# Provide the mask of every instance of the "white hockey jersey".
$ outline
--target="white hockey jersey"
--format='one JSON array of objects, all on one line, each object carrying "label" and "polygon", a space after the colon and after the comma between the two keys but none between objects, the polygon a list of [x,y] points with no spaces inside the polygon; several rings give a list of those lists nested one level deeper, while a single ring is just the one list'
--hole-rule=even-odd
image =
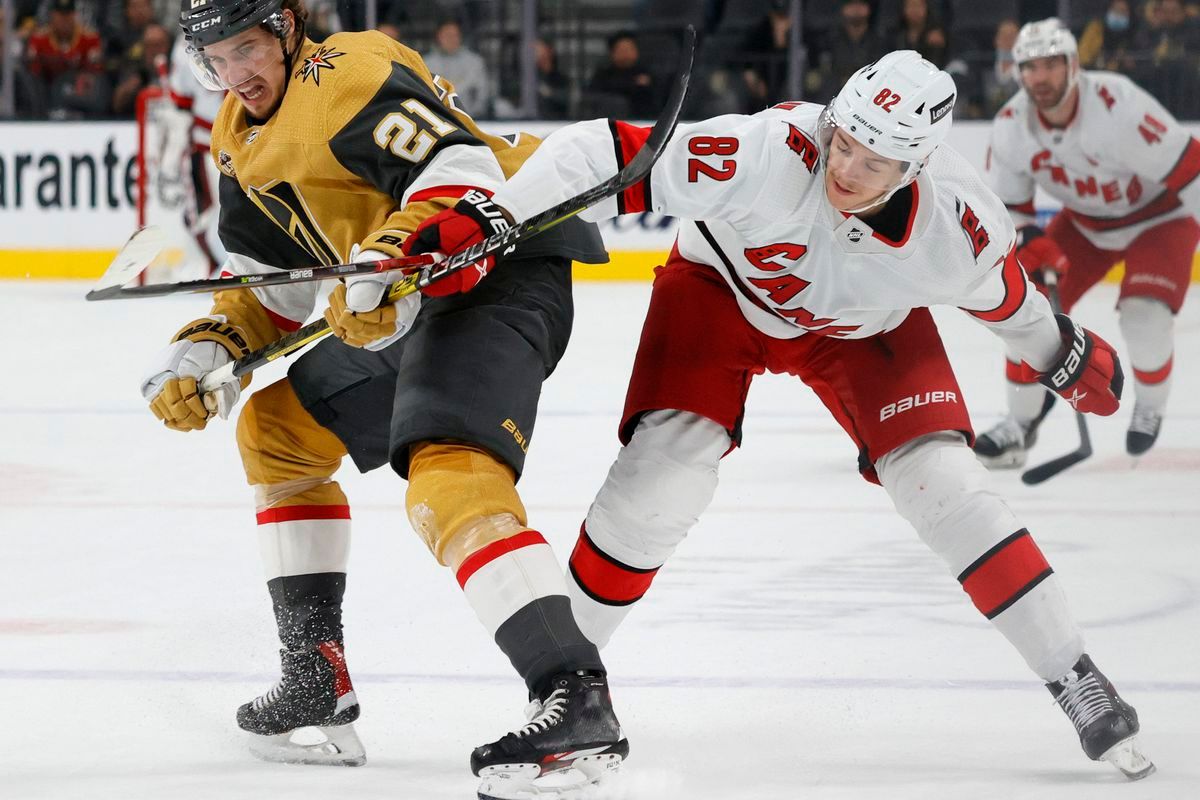
[{"label": "white hockey jersey", "polygon": [[985,173],[991,187],[1009,207],[1017,226],[1033,223],[1035,185],[1060,201],[1079,231],[1098,248],[1122,250],[1149,227],[1200,211],[1200,144],[1154,98],[1121,74],[1084,70],[1078,79],[1079,103],[1075,115],[1064,129],[1048,128],[1024,91],[1019,92],[1000,110],[994,122]]},{"label": "white hockey jersey", "polygon": [[[995,330],[1022,358],[1039,370],[1048,367],[1060,349],[1060,336],[1046,300],[1031,287],[1013,252],[1015,229],[1004,207],[965,159],[943,145],[913,184],[913,202],[904,235],[894,242],[872,229],[869,221],[837,211],[827,200],[815,135],[822,106],[788,102],[751,116],[729,115],[679,126],[647,180],[581,214],[592,221],[646,209],[682,218],[677,246],[682,257],[712,266],[729,284],[746,319],[764,334],[783,339],[813,334],[852,339],[867,337],[897,328],[914,308],[943,304],[959,306]],[[647,130],[598,119],[568,126],[548,137],[534,156],[493,197],[520,221],[607,179],[632,156]]]}]

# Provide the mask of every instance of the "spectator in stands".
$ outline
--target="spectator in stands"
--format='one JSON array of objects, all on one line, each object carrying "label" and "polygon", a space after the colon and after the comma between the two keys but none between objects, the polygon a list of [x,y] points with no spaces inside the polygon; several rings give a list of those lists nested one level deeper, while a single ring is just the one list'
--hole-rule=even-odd
[{"label": "spectator in stands", "polygon": [[535,43],[535,61],[537,77],[537,116],[542,119],[566,119],[569,105],[570,87],[568,79],[558,68],[557,54],[553,46],[545,40],[539,38]]},{"label": "spectator in stands", "polygon": [[148,26],[156,21],[154,8],[151,0],[124,0],[122,17],[119,23],[105,31],[105,57],[107,70],[113,78],[123,70],[127,62],[138,60],[144,32]]},{"label": "spectator in stands", "polygon": [[28,40],[27,55],[30,73],[49,86],[66,74],[77,72],[99,73],[102,69],[101,50],[101,40],[96,32],[82,25],[78,18],[75,0],[52,0],[48,25],[35,31]]},{"label": "spectator in stands", "polygon": [[29,72],[51,115],[57,117],[77,116],[88,113],[105,113],[108,97],[108,85],[102,74],[102,45],[98,33],[80,24],[74,0],[52,0],[48,25],[35,31],[29,38],[26,51]]},{"label": "spectator in stands", "polygon": [[1104,16],[1091,19],[1085,26],[1078,43],[1079,62],[1083,68],[1133,73],[1136,67],[1132,52],[1135,48],[1134,36],[1136,20],[1129,0],[1110,0]]},{"label": "spectator in stands", "polygon": [[23,53],[23,43],[20,35],[15,28],[12,37],[8,38],[4,9],[0,5],[0,85],[3,85],[8,62],[6,56],[10,56],[14,67],[14,116],[21,118],[35,118],[41,116],[43,112],[42,104],[43,100],[29,72],[20,66]]},{"label": "spectator in stands", "polygon": [[638,119],[652,119],[657,115],[656,81],[652,74],[641,63],[637,38],[632,32],[622,31],[612,35],[608,41],[609,61],[592,75],[588,88],[589,107],[605,116],[626,116]]},{"label": "spectator in stands", "polygon": [[1020,75],[1013,56],[1013,47],[1016,41],[1020,26],[1016,19],[1003,19],[998,25],[994,37],[994,58],[992,68],[984,72],[981,78],[981,111],[984,118],[991,119],[1007,101],[1021,88]]},{"label": "spectator in stands", "polygon": [[[342,22],[338,0],[305,0],[305,6],[309,12],[305,32],[306,36],[316,42],[321,42],[330,35],[346,29]],[[347,7],[346,12],[351,19],[355,13],[354,9]]]},{"label": "spectator in stands", "polygon": [[1143,52],[1147,60],[1141,64],[1133,76],[1179,119],[1190,119],[1200,115],[1200,87],[1197,80],[1197,54],[1200,49],[1200,34],[1195,23],[1188,20],[1182,0],[1150,0],[1146,6],[1146,27],[1135,33],[1134,40],[1137,48]]},{"label": "spectator in stands", "polygon": [[136,57],[125,61],[116,77],[112,103],[112,112],[118,116],[131,116],[136,108],[137,95],[142,89],[152,85],[158,81],[157,60],[162,59],[165,68],[165,61],[171,48],[172,40],[165,27],[156,23],[151,23],[144,28],[142,37],[136,46],[128,52]]},{"label": "spectator in stands", "polygon": [[424,56],[425,63],[434,74],[443,76],[453,83],[463,105],[469,113],[478,117],[489,117],[491,110],[492,94],[487,69],[483,58],[463,44],[461,25],[455,19],[448,19],[441,22],[435,30],[433,51]]},{"label": "spectator in stands", "polygon": [[787,87],[790,39],[793,24],[790,0],[772,0],[767,15],[748,31],[742,45],[745,62],[743,77],[747,95],[746,112],[752,113],[784,100]]},{"label": "spectator in stands", "polygon": [[870,28],[871,7],[865,0],[842,0],[839,25],[827,36],[818,56],[820,68],[820,88],[817,99],[823,102],[831,97],[849,78],[858,69],[882,56],[887,48],[880,36]]},{"label": "spectator in stands", "polygon": [[916,50],[925,58],[939,67],[945,67],[947,52],[947,35],[944,27],[938,18],[931,14],[928,0],[903,0],[901,14],[896,27],[889,38],[890,49],[901,49]]}]

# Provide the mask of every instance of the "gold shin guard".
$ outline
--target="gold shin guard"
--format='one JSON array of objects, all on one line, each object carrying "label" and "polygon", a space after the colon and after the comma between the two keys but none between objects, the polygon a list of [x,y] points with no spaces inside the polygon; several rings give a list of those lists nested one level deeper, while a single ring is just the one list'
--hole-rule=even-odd
[{"label": "gold shin guard", "polygon": [[415,445],[410,450],[409,483],[406,500],[410,522],[441,564],[456,570],[473,553],[493,542],[507,538],[526,529],[526,512],[515,488],[515,472],[486,450],[466,443],[428,442]]}]

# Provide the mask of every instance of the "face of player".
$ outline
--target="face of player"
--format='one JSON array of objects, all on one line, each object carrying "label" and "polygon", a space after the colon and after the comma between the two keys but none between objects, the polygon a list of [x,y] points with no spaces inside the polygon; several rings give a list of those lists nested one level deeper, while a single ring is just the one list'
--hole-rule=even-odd
[{"label": "face of player", "polygon": [[234,36],[205,47],[203,53],[205,61],[221,85],[228,88],[238,99],[250,115],[258,119],[266,119],[277,109],[286,87],[286,67],[279,39],[261,27],[256,26]]},{"label": "face of player", "polygon": [[1045,111],[1055,108],[1062,103],[1069,88],[1070,76],[1070,65],[1066,56],[1051,56],[1029,60],[1020,65],[1020,75],[1023,86],[1039,110]]},{"label": "face of player", "polygon": [[826,192],[830,202],[838,211],[849,212],[869,206],[897,186],[904,176],[907,169],[907,163],[879,155],[841,130],[836,128],[830,141],[824,178]]}]

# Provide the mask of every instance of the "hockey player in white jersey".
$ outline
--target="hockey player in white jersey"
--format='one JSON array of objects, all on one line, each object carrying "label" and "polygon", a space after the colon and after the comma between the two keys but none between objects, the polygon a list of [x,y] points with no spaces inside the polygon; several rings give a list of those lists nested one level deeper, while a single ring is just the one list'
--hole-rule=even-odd
[{"label": "hockey player in white jersey", "polygon": [[[1156,100],[1122,74],[1079,70],[1075,38],[1056,18],[1025,24],[1013,49],[1024,88],[1001,109],[994,121],[986,175],[991,187],[1007,205],[1018,230],[1018,257],[1036,279],[1043,268],[1063,272],[1058,279],[1063,310],[1069,313],[1074,303],[1120,260],[1126,263],[1116,310],[1132,364],[1135,402],[1126,440],[1127,452],[1138,457],[1153,447],[1160,430],[1169,393],[1173,363],[1173,321],[1185,299],[1200,232],[1195,217],[1200,208],[1200,141],[1190,135]],[[991,467],[1020,467],[1054,398],[1020,369],[1018,352],[1008,350],[1008,418],[978,438],[975,452]],[[1064,205],[1044,232],[1035,225],[1033,198],[1037,187]]]},{"label": "hockey player in white jersey", "polygon": [[[863,477],[884,487],[899,511],[943,560],[976,606],[1018,650],[1071,718],[1089,758],[1109,760],[1134,779],[1154,769],[1136,747],[1137,717],[1090,660],[1054,573],[1030,535],[1006,504],[986,488],[987,474],[968,446],[973,434],[960,391],[927,305],[958,305],[1006,341],[1039,379],[1085,411],[1107,415],[1117,411],[1123,378],[1116,355],[1103,340],[1050,310],[1047,300],[1029,284],[1014,254],[1014,229],[1002,204],[961,156],[941,144],[951,123],[956,91],[951,77],[912,51],[897,51],[858,71],[828,107],[790,102],[751,116],[729,115],[679,127],[647,180],[582,214],[590,220],[650,210],[683,219],[675,249],[657,275],[620,427],[621,451],[587,516],[568,569],[573,611],[588,637],[602,646],[712,500],[720,459],[738,445],[745,399],[752,377],[765,371],[796,375],[814,390],[855,443]],[[554,134],[492,200],[519,221],[615,173],[637,150],[649,131],[626,123],[598,120],[571,125]],[[463,216],[446,212],[421,226],[471,227]]]}]

